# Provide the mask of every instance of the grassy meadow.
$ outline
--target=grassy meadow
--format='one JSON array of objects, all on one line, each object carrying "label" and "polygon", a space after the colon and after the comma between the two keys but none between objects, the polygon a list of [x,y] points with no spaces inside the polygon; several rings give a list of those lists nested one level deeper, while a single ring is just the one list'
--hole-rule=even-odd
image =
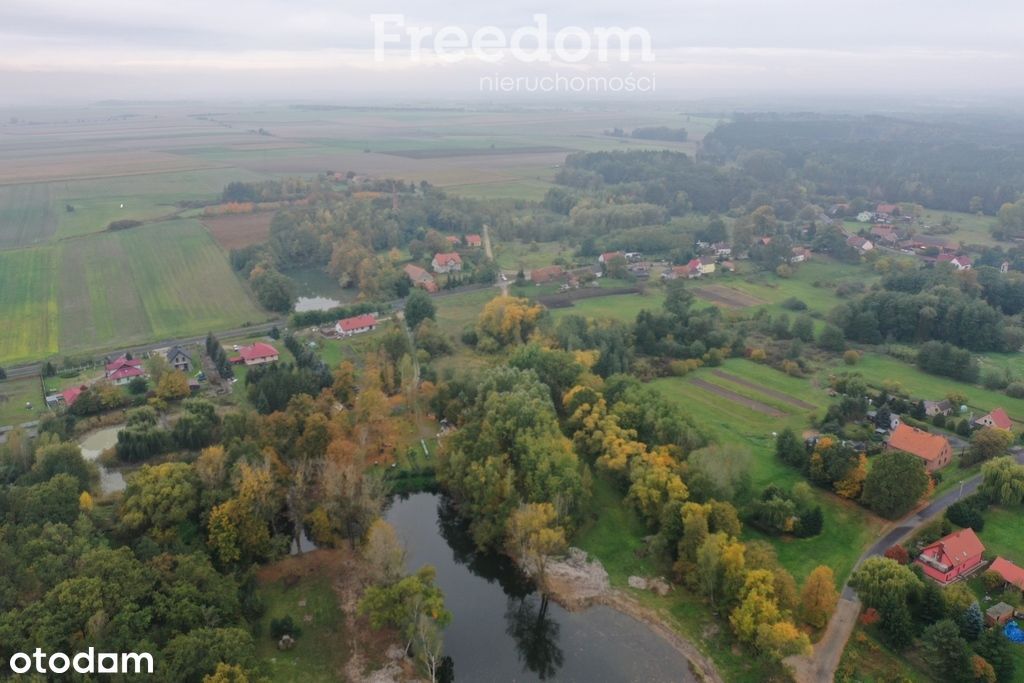
[{"label": "grassy meadow", "polygon": [[0,337],[0,364],[34,359],[55,353],[58,349],[58,331],[59,327],[57,282],[59,266],[56,250],[47,247],[10,251],[0,251],[0,318],[3,322],[4,330]]}]

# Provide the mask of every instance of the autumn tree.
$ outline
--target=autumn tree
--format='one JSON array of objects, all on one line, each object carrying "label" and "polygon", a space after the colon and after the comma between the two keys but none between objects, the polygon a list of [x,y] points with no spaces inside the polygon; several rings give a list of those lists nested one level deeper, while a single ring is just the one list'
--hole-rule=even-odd
[{"label": "autumn tree", "polygon": [[970,445],[963,457],[964,467],[987,461],[1005,454],[1013,441],[1013,433],[1007,430],[986,427],[975,432],[970,438]]},{"label": "autumn tree", "polygon": [[143,467],[130,478],[119,509],[120,524],[129,533],[150,533],[159,541],[170,542],[176,533],[175,527],[191,518],[197,510],[198,498],[198,482],[194,469],[188,463],[166,463],[158,465]]},{"label": "autumn tree", "polygon": [[179,400],[187,397],[190,393],[187,376],[183,372],[174,370],[164,374],[159,381],[156,388],[156,393],[157,397],[165,401],[170,401]]},{"label": "autumn tree", "polygon": [[406,556],[405,549],[400,542],[393,526],[382,519],[376,519],[370,527],[362,551],[363,555],[378,581],[385,584],[391,583],[400,579],[404,571]]},{"label": "autumn tree", "polygon": [[524,343],[528,340],[539,323],[545,310],[542,305],[534,303],[527,299],[500,295],[486,304],[477,321],[476,330],[478,337],[478,347],[483,351],[494,351],[507,346]]},{"label": "autumn tree", "polygon": [[546,598],[546,570],[548,557],[563,553],[567,546],[567,542],[564,528],[560,525],[555,507],[550,503],[537,503],[523,504],[509,517],[506,538],[507,551],[510,556],[519,560],[537,580]]},{"label": "autumn tree", "polygon": [[835,580],[831,568],[820,564],[808,576],[801,593],[800,604],[802,617],[807,623],[816,628],[823,628],[834,610],[838,601],[838,594],[835,587]]}]

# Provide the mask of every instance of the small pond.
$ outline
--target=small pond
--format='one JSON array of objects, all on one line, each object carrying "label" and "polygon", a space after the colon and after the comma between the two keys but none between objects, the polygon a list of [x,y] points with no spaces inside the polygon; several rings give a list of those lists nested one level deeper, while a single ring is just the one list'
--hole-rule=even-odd
[{"label": "small pond", "polygon": [[98,430],[90,433],[79,443],[83,457],[87,460],[96,462],[100,472],[100,490],[104,494],[123,491],[127,485],[120,469],[109,469],[96,461],[103,451],[114,446],[117,442],[117,435],[122,427],[118,426]]},{"label": "small pond", "polygon": [[453,658],[456,681],[514,681],[697,682],[685,658],[642,623],[608,607],[594,607],[581,612],[568,612],[553,602],[543,603],[532,584],[506,557],[477,553],[464,524],[444,497],[428,492],[395,499],[385,515],[406,545],[410,572],[427,563],[437,568],[437,580],[454,619],[445,632],[445,653]]}]

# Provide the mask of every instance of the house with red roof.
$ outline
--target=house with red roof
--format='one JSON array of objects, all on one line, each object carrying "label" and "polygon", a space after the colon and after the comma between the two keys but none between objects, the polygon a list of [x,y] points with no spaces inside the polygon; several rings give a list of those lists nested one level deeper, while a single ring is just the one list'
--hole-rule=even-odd
[{"label": "house with red roof", "polygon": [[446,240],[450,246],[457,246],[461,244],[461,237],[450,235],[445,237]]},{"label": "house with red roof", "polygon": [[1003,408],[997,407],[989,413],[978,418],[973,423],[979,427],[984,427],[1008,430],[1012,430],[1012,421]]},{"label": "house with red roof", "polygon": [[465,239],[468,247],[474,248],[478,248],[482,247],[482,237],[478,234],[468,234]]},{"label": "house with red roof", "polygon": [[347,318],[340,320],[336,323],[335,330],[339,336],[346,337],[371,331],[377,326],[377,317],[373,314],[363,314],[356,316]]},{"label": "house with red roof", "polygon": [[855,248],[863,252],[871,251],[874,247],[871,241],[858,235],[850,235],[846,241],[847,245]]},{"label": "house with red roof", "polygon": [[949,464],[952,458],[952,449],[948,440],[943,436],[932,434],[910,426],[904,423],[900,423],[891,432],[887,442],[888,450],[897,450],[909,453],[922,460],[928,472],[933,472]]},{"label": "house with red roof", "polygon": [[895,229],[890,226],[883,224],[873,226],[870,231],[871,236],[876,239],[876,241],[888,244],[896,244],[899,240],[899,236]]},{"label": "house with red roof", "polygon": [[957,271],[963,271],[971,269],[973,262],[969,256],[954,255],[952,254],[945,253],[937,256],[936,258],[936,262],[943,263],[949,263],[955,267]]},{"label": "house with red roof", "polygon": [[989,566],[988,571],[994,572],[1000,576],[1007,585],[1011,585],[1024,592],[1024,569],[1012,562],[1002,557],[997,557]]},{"label": "house with red roof", "polygon": [[607,252],[603,253],[599,256],[598,261],[601,264],[608,264],[611,260],[622,257],[621,258],[625,259],[625,255],[619,251],[614,251],[612,252]]},{"label": "house with red roof", "polygon": [[239,355],[230,359],[231,363],[241,363],[250,366],[277,362],[279,358],[279,353],[276,348],[267,343],[257,342],[251,345],[244,346],[239,349]]},{"label": "house with red roof", "polygon": [[891,216],[899,213],[899,207],[895,204],[881,203],[876,206],[875,213],[886,216]]},{"label": "house with red roof", "polygon": [[941,584],[945,585],[972,572],[984,564],[982,557],[985,547],[972,529],[968,527],[953,533],[924,548],[916,560],[926,575]]},{"label": "house with red roof", "polygon": [[438,286],[432,275],[424,269],[413,264],[404,264],[403,269],[412,282],[413,286],[421,288],[430,293],[438,292]]},{"label": "house with red roof", "polygon": [[84,384],[80,386],[71,387],[60,394],[66,407],[70,407],[87,388]]},{"label": "house with red roof", "polygon": [[128,359],[127,356],[122,356],[105,366],[105,378],[112,383],[119,386],[129,383],[133,379],[137,377],[143,377],[145,373],[142,368],[142,362],[138,359]]},{"label": "house with red roof", "polygon": [[435,273],[442,273],[461,272],[462,266],[462,261],[460,255],[456,252],[449,252],[447,253],[438,253],[433,257],[431,265]]},{"label": "house with red roof", "polygon": [[556,280],[560,280],[566,277],[566,273],[563,267],[559,265],[552,265],[550,266],[534,269],[530,272],[529,276],[531,281],[536,284],[542,284]]}]

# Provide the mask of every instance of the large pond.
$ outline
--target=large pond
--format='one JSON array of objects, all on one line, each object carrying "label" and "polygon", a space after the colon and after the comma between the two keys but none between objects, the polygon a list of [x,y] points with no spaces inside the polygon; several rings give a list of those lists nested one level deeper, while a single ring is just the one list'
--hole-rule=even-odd
[{"label": "large pond", "polygon": [[[90,433],[79,443],[83,457],[87,460],[96,462],[103,451],[114,446],[117,442],[117,435],[122,427],[118,426],[98,430]],[[109,469],[97,462],[100,473],[100,490],[104,494],[125,490],[126,484],[121,471],[117,469]]]},{"label": "large pond", "polygon": [[428,563],[437,568],[437,580],[454,619],[445,633],[445,653],[453,658],[456,681],[646,681],[696,681],[685,658],[641,622],[607,607],[594,607],[581,612],[569,612],[550,602],[545,611],[533,585],[503,556],[477,553],[466,529],[446,499],[435,494],[423,493],[395,499],[386,516],[407,546],[409,571]]}]

